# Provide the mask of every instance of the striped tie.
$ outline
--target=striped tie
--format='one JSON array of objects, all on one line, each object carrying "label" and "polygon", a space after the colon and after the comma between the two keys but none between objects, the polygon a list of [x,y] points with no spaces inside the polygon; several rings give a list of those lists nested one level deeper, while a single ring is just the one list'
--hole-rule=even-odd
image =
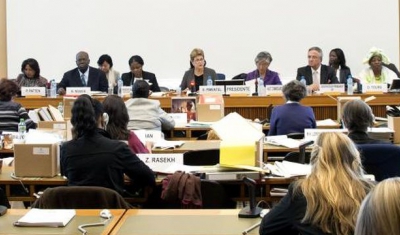
[{"label": "striped tie", "polygon": [[85,88],[86,86],[85,74],[82,74],[81,77],[82,84]]}]

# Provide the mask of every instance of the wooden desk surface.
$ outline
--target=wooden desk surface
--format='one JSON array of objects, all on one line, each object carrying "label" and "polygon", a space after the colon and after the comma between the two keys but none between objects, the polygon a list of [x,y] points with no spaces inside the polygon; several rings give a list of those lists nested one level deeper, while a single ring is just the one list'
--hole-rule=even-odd
[{"label": "wooden desk surface", "polygon": [[[13,226],[13,223],[23,216],[28,210],[22,209],[10,209],[4,216],[0,217],[0,234],[67,234],[81,234],[78,229],[78,225],[89,223],[96,223],[104,221],[99,215],[101,210],[76,210],[76,215],[70,222],[67,226],[58,228],[36,227],[17,227]],[[86,227],[85,230],[88,231],[88,234],[110,234],[113,229],[117,224],[120,220],[125,212],[125,210],[122,209],[118,210],[110,210],[113,216],[110,222],[105,225],[107,226]]]},{"label": "wooden desk surface", "polygon": [[[222,234],[226,235],[233,234],[242,234],[243,230],[247,229],[261,220],[261,218],[248,219],[238,218],[239,210],[235,209],[207,210],[192,210],[188,209],[180,210],[151,210],[133,209],[127,211],[115,228],[111,234],[118,234],[147,235],[162,234],[177,235],[210,234]],[[248,234],[258,234],[258,228],[256,228]]]}]

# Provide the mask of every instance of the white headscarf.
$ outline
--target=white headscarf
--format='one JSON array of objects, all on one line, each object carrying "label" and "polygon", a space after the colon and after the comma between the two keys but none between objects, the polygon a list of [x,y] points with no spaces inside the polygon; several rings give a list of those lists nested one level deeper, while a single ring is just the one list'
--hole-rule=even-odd
[{"label": "white headscarf", "polygon": [[372,47],[369,51],[365,58],[363,60],[363,64],[369,64],[370,59],[375,56],[381,56],[382,60],[383,63],[388,64],[390,63],[390,61],[388,57],[383,53],[382,49],[376,48],[377,47]]}]

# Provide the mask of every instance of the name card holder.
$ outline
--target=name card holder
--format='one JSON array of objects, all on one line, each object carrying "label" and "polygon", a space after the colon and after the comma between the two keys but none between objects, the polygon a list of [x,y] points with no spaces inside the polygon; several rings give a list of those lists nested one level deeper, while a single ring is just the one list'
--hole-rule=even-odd
[{"label": "name card holder", "polygon": [[226,94],[228,94],[232,96],[247,96],[251,95],[251,91],[250,86],[244,85],[230,85],[226,86]]},{"label": "name card holder", "polygon": [[67,87],[66,90],[66,95],[78,96],[84,94],[92,95],[91,94],[91,88],[89,87]]},{"label": "name card holder", "polygon": [[280,96],[284,95],[282,93],[282,89],[283,85],[266,85],[265,88],[267,97],[268,96]]},{"label": "name card holder", "polygon": [[343,84],[320,84],[320,93],[329,94],[340,94],[345,92],[345,85]]},{"label": "name card holder", "polygon": [[224,93],[224,86],[218,85],[214,86],[199,86],[199,94],[219,94],[223,95]]},{"label": "name card holder", "polygon": [[21,87],[21,96],[25,96],[27,98],[39,98],[43,96],[46,96],[46,88],[44,87]]},{"label": "name card holder", "polygon": [[364,93],[373,94],[382,94],[387,92],[388,88],[386,83],[382,84],[363,84],[363,91]]},{"label": "name card holder", "polygon": [[123,86],[122,89],[122,96],[125,97],[131,97],[132,87],[133,86]]},{"label": "name card holder", "polygon": [[[138,158],[142,160],[147,166],[155,172],[167,173],[171,173],[169,172],[169,168],[175,166],[173,165],[179,166],[179,165],[183,166],[183,154],[172,153],[170,154],[137,154]],[[184,169],[175,169],[178,170],[186,170]],[[172,170],[173,173],[176,170]]]}]

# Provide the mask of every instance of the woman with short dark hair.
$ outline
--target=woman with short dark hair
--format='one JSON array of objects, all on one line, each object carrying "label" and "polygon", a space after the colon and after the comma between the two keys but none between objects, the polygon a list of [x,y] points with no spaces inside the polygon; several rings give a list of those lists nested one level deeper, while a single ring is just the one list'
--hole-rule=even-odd
[{"label": "woman with short dark hair", "polygon": [[130,67],[131,72],[126,73],[122,74],[121,78],[122,78],[124,87],[125,86],[131,86],[138,80],[143,80],[149,83],[151,92],[159,92],[161,91],[158,84],[156,77],[154,73],[148,72],[143,70],[144,62],[144,61],[141,56],[137,55],[133,55],[129,60],[128,63]]},{"label": "woman with short dark hair", "polygon": [[24,60],[21,66],[21,70],[22,74],[19,74],[17,78],[16,79],[16,83],[18,84],[19,88],[24,87],[46,87],[47,83],[47,79],[46,79],[40,75],[40,68],[38,63],[35,59],[31,58]]},{"label": "woman with short dark hair", "polygon": [[270,129],[267,135],[285,135],[291,133],[303,133],[305,128],[316,128],[316,123],[314,114],[312,108],[304,106],[299,103],[306,95],[307,93],[305,85],[300,82],[296,80],[293,80],[282,87],[282,92],[286,100],[286,104],[274,108],[272,111],[270,123]]},{"label": "woman with short dark hair", "polygon": [[155,180],[153,172],[133,153],[126,143],[116,140],[112,140],[109,135],[104,129],[104,121],[103,108],[100,102],[92,99],[88,96],[82,96],[75,101],[71,111],[72,115],[71,122],[73,126],[73,139],[63,144],[61,148],[60,160],[61,162],[61,173],[68,178],[68,185],[75,186],[98,186],[105,187],[118,191],[122,196],[124,193],[124,173],[137,185],[142,187],[155,185]]},{"label": "woman with short dark hair", "polygon": [[0,131],[9,131],[18,132],[18,125],[21,119],[25,120],[27,130],[36,128],[36,124],[30,118],[25,108],[20,104],[13,101],[13,97],[16,96],[19,89],[16,83],[7,79],[1,79],[0,82]]},{"label": "woman with short dark hair", "polygon": [[97,62],[98,65],[100,70],[102,70],[106,75],[109,85],[109,87],[115,87],[120,76],[120,73],[117,71],[113,69],[113,62],[111,57],[107,54],[104,54],[100,56]]}]

